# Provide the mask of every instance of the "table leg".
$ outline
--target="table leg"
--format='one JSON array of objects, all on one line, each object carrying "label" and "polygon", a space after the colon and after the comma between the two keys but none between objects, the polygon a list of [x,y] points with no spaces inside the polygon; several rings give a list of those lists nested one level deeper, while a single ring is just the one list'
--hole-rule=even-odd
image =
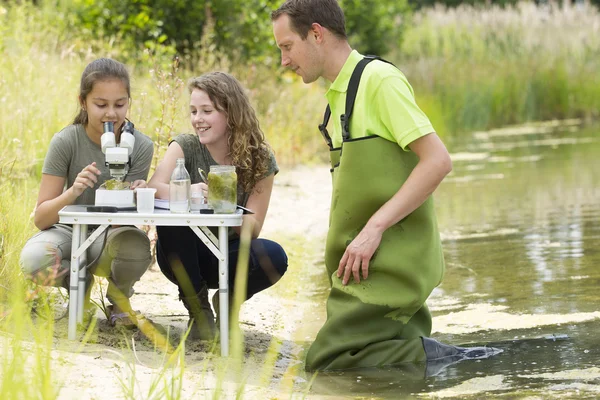
[{"label": "table leg", "polygon": [[[77,317],[77,323],[83,323],[83,318],[85,301],[86,287],[85,288],[87,269],[85,268],[79,268],[78,273],[78,278]],[[84,243],[86,239],[87,235],[88,227],[87,225],[81,225],[80,234],[80,239],[79,243]],[[79,266],[87,264],[87,252],[84,251],[79,258]]]},{"label": "table leg", "polygon": [[108,224],[101,225],[86,239],[88,228],[87,224],[74,224],[73,229],[70,276],[69,299],[69,311],[68,336],[70,340],[76,339],[76,332],[77,322],[83,322],[83,317],[86,287],[85,288],[87,270],[80,267],[81,263],[86,264],[87,260],[86,251],[89,247],[109,226]]},{"label": "table leg", "polygon": [[222,256],[219,260],[219,292],[220,318],[221,353],[221,356],[227,357],[229,352],[229,317],[228,270],[228,228],[220,225],[219,230],[219,249],[222,255]]},{"label": "table leg", "polygon": [[[76,338],[78,303],[78,284],[79,262],[79,257],[73,256],[72,257],[70,266],[69,303],[68,336],[69,340],[75,340]],[[78,223],[73,225],[72,240],[72,255],[79,248],[81,236],[80,237],[81,227]]]}]

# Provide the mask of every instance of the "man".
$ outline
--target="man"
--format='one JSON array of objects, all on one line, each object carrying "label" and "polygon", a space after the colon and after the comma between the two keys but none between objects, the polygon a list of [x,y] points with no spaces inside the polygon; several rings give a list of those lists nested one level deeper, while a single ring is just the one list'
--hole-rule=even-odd
[{"label": "man", "polygon": [[329,124],[330,138],[326,127],[327,117],[321,128],[331,147],[333,190],[325,258],[332,286],[327,305],[327,320],[308,351],[306,370],[342,369],[388,365],[397,363],[487,357],[495,351],[489,348],[464,348],[445,345],[428,338],[431,331],[431,316],[425,303],[432,290],[442,281],[444,261],[431,195],[452,168],[450,156],[425,115],[416,104],[411,86],[401,72],[391,64],[377,60],[368,63],[364,69],[356,94],[352,116],[344,131],[339,119],[346,111],[346,96],[351,75],[363,56],[351,48],[347,40],[344,15],[336,0],[286,0],[272,15],[274,37],[281,52],[282,64],[300,75],[306,84],[323,77],[332,83],[326,95],[334,122]]}]

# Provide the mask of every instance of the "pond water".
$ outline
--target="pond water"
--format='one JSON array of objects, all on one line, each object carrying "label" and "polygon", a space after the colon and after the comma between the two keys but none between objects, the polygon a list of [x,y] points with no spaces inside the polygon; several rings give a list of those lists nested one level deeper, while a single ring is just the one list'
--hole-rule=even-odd
[{"label": "pond water", "polygon": [[528,127],[475,133],[466,140],[447,144],[453,156],[454,169],[436,192],[435,198],[447,265],[445,280],[427,301],[435,318],[433,337],[451,344],[489,344],[503,349],[504,353],[487,360],[461,362],[433,373],[418,365],[319,375],[309,393],[317,397],[414,398],[484,398],[492,395],[509,398],[532,396],[536,398],[596,398],[600,397],[600,230],[600,127],[555,126],[548,124],[533,128]]}]

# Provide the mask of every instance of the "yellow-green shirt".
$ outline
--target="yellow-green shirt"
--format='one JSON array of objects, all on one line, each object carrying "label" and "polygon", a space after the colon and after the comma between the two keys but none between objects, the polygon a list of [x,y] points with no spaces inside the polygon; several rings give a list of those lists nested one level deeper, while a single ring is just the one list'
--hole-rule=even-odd
[{"label": "yellow-green shirt", "polygon": [[[429,119],[417,105],[415,101],[413,90],[406,78],[397,68],[390,64],[376,60],[369,63],[363,72],[357,94],[350,123],[350,136],[354,139],[373,135],[377,135],[383,138],[398,143],[405,151],[411,142],[434,131]],[[345,111],[346,92],[350,78],[354,69],[363,56],[353,49],[339,74],[328,90],[326,94],[331,110],[331,122],[328,127],[334,148],[341,146],[342,141],[340,117]]]}]

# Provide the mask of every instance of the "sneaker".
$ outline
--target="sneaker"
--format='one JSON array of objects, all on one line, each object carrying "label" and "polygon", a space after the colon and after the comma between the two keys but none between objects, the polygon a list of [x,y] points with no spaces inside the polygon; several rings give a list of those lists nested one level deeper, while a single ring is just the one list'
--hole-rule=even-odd
[{"label": "sneaker", "polygon": [[125,312],[121,312],[113,305],[108,306],[109,316],[109,322],[111,326],[118,328],[129,329],[133,329],[137,327],[138,318],[136,312],[132,310]]}]

